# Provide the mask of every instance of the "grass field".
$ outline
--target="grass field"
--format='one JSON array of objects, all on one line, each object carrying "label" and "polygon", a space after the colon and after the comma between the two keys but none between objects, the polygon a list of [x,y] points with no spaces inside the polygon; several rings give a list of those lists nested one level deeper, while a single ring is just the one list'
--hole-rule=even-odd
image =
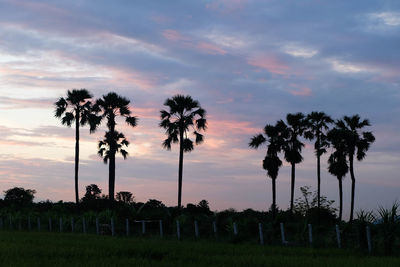
[{"label": "grass field", "polygon": [[360,266],[366,267],[371,266],[400,266],[400,258],[366,256],[352,251],[332,249],[290,248],[214,242],[206,241],[184,241],[130,238],[117,238],[106,236],[71,234],[23,232],[0,232],[0,266],[7,266],[248,266],[302,266],[306,267],[315,266],[349,266],[353,267]]}]

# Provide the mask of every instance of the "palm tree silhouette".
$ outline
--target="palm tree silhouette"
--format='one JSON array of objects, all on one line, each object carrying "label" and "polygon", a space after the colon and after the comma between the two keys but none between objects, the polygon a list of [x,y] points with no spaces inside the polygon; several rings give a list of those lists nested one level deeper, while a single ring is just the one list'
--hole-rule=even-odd
[{"label": "palm tree silhouette", "polygon": [[312,112],[307,115],[306,119],[307,123],[307,130],[304,134],[307,139],[311,140],[315,138],[316,140],[314,144],[315,153],[317,158],[317,196],[318,218],[318,222],[320,219],[321,193],[320,186],[321,182],[320,165],[320,158],[322,154],[326,153],[326,149],[329,144],[327,140],[326,131],[329,129],[328,124],[333,123],[333,121],[331,117],[327,115],[323,112]]},{"label": "palm tree silhouette", "polygon": [[79,142],[80,136],[79,127],[90,123],[90,132],[94,132],[97,126],[92,119],[94,118],[91,112],[92,103],[88,100],[93,96],[85,89],[74,89],[67,91],[67,98],[60,97],[58,101],[54,104],[56,109],[55,110],[55,117],[61,118],[61,123],[70,127],[72,126],[73,122],[75,122],[75,194],[76,204],[79,204],[78,175],[79,165]]},{"label": "palm tree silhouette", "polygon": [[125,117],[125,121],[129,126],[134,127],[137,125],[137,117],[131,115],[131,111],[129,108],[130,100],[124,97],[120,96],[114,92],[111,92],[97,100],[93,108],[97,114],[100,113],[99,119],[106,119],[107,121],[108,132],[106,132],[104,140],[99,142],[99,155],[102,156],[105,163],[109,162],[109,197],[111,204],[114,200],[115,184],[115,159],[116,153],[121,153],[125,160],[128,154],[127,151],[122,148],[127,145],[128,147],[129,143],[123,134],[115,130],[117,116]]},{"label": "palm tree silhouette", "polygon": [[283,141],[282,137],[282,133],[279,128],[279,124],[275,126],[267,124],[264,128],[264,134],[267,136],[265,137],[262,133],[252,137],[249,144],[249,147],[256,149],[268,141],[267,153],[263,161],[263,168],[267,171],[267,175],[271,178],[272,182],[272,217],[274,221],[276,214],[276,180],[278,175],[279,169],[282,165],[282,161],[279,159],[278,154],[281,150]]},{"label": "palm tree silhouette", "polygon": [[285,138],[285,142],[283,144],[283,148],[285,160],[291,164],[291,191],[290,212],[291,216],[293,214],[294,200],[295,178],[295,165],[302,162],[303,158],[301,154],[304,144],[299,139],[299,137],[303,136],[304,132],[306,129],[306,124],[305,117],[303,113],[298,113],[294,114],[287,114],[286,118],[287,124],[281,120],[276,124],[281,130],[284,134]]},{"label": "palm tree silhouette", "polygon": [[346,142],[344,141],[346,133],[341,129],[337,128],[333,128],[327,133],[327,138],[334,149],[333,153],[329,156],[328,163],[328,171],[333,175],[337,177],[339,184],[339,198],[340,202],[339,211],[339,221],[343,220],[342,219],[343,205],[343,194],[342,181],[348,172],[349,168],[347,158],[347,153]]},{"label": "palm tree silhouette", "polygon": [[353,219],[354,206],[355,186],[354,163],[354,155],[360,161],[364,159],[368,150],[370,146],[375,140],[375,138],[372,132],[366,131],[361,131],[365,126],[371,126],[368,119],[361,120],[359,115],[357,114],[350,117],[344,116],[342,120],[338,120],[336,123],[336,127],[342,130],[344,134],[344,142],[345,142],[349,159],[350,174],[352,182],[351,196],[351,200],[350,221],[354,220]]},{"label": "palm tree silhouette", "polygon": [[163,147],[168,150],[171,150],[171,143],[179,143],[180,147],[179,152],[179,165],[178,188],[178,208],[181,209],[182,183],[183,161],[183,153],[192,151],[194,149],[193,142],[188,136],[188,132],[192,129],[195,137],[195,144],[197,145],[203,142],[204,136],[198,132],[205,131],[207,127],[206,112],[200,105],[198,101],[193,100],[191,96],[185,96],[178,94],[170,98],[168,98],[163,105],[168,107],[170,111],[162,110],[160,112],[161,121],[159,125],[160,127],[165,129],[167,137],[163,143]]}]

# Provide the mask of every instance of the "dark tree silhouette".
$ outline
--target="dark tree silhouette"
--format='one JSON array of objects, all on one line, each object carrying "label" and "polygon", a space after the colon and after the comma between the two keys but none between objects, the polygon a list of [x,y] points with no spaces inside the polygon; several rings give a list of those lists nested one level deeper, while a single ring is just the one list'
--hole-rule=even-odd
[{"label": "dark tree silhouette", "polygon": [[116,197],[117,200],[127,204],[129,204],[133,202],[134,197],[132,193],[127,191],[119,191],[121,192],[117,192]]},{"label": "dark tree silhouette", "polygon": [[321,181],[320,158],[326,151],[326,149],[329,145],[329,141],[328,143],[326,133],[330,127],[328,125],[333,122],[332,118],[323,112],[313,112],[308,114],[306,118],[307,124],[307,130],[304,134],[305,137],[310,140],[315,139],[314,148],[317,159],[317,197],[318,221],[320,221],[321,197],[321,191],[320,187]]},{"label": "dark tree silhouette", "polygon": [[304,114],[300,113],[294,114],[287,114],[286,118],[287,124],[285,124],[281,119],[277,124],[284,133],[285,139],[286,139],[283,145],[283,148],[285,160],[291,164],[291,191],[290,210],[290,214],[293,214],[294,201],[295,179],[295,165],[302,162],[303,158],[301,154],[304,144],[298,139],[303,135],[306,128],[306,122]]},{"label": "dark tree silhouette", "polygon": [[267,171],[267,175],[271,178],[272,184],[272,216],[274,221],[276,214],[276,180],[278,175],[279,169],[283,162],[279,159],[278,154],[281,150],[283,142],[282,129],[278,128],[283,124],[278,124],[274,126],[272,125],[265,125],[264,130],[265,137],[262,133],[252,137],[250,141],[249,146],[256,149],[265,143],[268,143],[267,153],[263,161],[263,168]]},{"label": "dark tree silhouette", "polygon": [[114,129],[117,124],[117,117],[121,116],[129,126],[134,127],[137,125],[137,119],[135,116],[131,116],[131,111],[129,108],[130,100],[124,97],[120,96],[114,92],[111,92],[97,100],[93,108],[96,114],[100,114],[100,119],[106,119],[108,130],[105,134],[105,139],[99,142],[99,150],[98,154],[103,157],[104,162],[109,164],[109,197],[111,204],[114,200],[115,184],[115,156],[119,151],[125,159],[128,155],[127,151],[122,148],[124,146],[128,146],[129,144],[123,133],[120,133]]},{"label": "dark tree silhouette", "polygon": [[91,103],[89,100],[93,96],[85,89],[73,89],[72,91],[68,90],[66,99],[62,97],[54,104],[56,108],[55,113],[55,117],[60,118],[63,125],[68,125],[66,126],[71,127],[72,123],[75,122],[75,188],[75,196],[76,204],[80,203],[79,202],[78,178],[79,160],[79,126],[83,126],[90,123],[90,132],[94,132],[97,126],[94,119],[95,118],[91,112]]},{"label": "dark tree silhouette", "polygon": [[191,129],[195,138],[195,144],[197,145],[203,142],[204,138],[200,131],[205,131],[207,126],[206,116],[206,112],[200,105],[198,101],[193,100],[191,96],[184,96],[179,94],[165,100],[164,106],[168,106],[169,110],[161,110],[160,113],[161,121],[159,126],[165,129],[167,137],[163,143],[163,147],[168,150],[171,150],[171,143],[179,143],[180,146],[179,151],[179,164],[178,187],[178,208],[181,209],[182,184],[183,162],[183,156],[184,152],[189,152],[194,149],[193,142],[188,136],[188,133]]},{"label": "dark tree silhouette", "polygon": [[86,192],[83,198],[82,197],[82,201],[88,201],[98,199],[100,198],[100,193],[101,195],[102,191],[96,184],[91,184],[87,186],[86,187]]},{"label": "dark tree silhouette", "polygon": [[354,207],[355,185],[354,164],[354,155],[360,161],[364,159],[368,150],[370,146],[375,140],[375,138],[372,132],[366,131],[363,132],[362,129],[367,126],[371,126],[368,119],[361,120],[359,115],[357,114],[350,117],[344,116],[342,120],[338,120],[336,123],[336,127],[343,131],[345,145],[347,149],[347,153],[349,160],[350,176],[352,181],[351,196],[351,200],[350,221],[354,220],[353,219]]},{"label": "dark tree silhouette", "polygon": [[343,220],[342,219],[343,205],[343,192],[342,181],[348,172],[349,168],[347,158],[347,151],[346,144],[344,141],[345,133],[342,129],[334,128],[328,132],[327,137],[334,150],[332,154],[329,156],[328,163],[328,172],[337,177],[339,184],[339,198],[340,202],[339,211],[339,221]]},{"label": "dark tree silhouette", "polygon": [[19,205],[26,205],[32,203],[33,199],[34,199],[34,195],[36,192],[36,190],[29,189],[25,189],[20,187],[15,187],[4,191],[5,194],[4,201]]}]

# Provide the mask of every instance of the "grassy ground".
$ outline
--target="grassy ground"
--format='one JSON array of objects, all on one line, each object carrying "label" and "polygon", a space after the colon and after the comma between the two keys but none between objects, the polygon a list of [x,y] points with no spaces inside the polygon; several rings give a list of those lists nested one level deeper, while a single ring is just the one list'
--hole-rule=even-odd
[{"label": "grassy ground", "polygon": [[376,257],[371,257],[344,250],[330,249],[290,248],[261,246],[257,245],[233,244],[205,241],[184,241],[130,238],[116,238],[105,236],[74,234],[11,232],[0,232],[0,266],[7,266],[210,266],[303,266],[307,267],[318,266],[338,266],[342,267],[349,266],[354,267],[361,266],[365,267],[372,266],[400,266],[400,258]]}]

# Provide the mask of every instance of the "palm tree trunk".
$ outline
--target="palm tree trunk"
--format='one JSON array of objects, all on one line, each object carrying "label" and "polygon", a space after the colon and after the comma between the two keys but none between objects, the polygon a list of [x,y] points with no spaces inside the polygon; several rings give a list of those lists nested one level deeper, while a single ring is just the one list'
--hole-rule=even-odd
[{"label": "palm tree trunk", "polygon": [[79,115],[79,111],[77,108],[76,113],[76,119],[75,117],[76,125],[76,134],[75,153],[75,194],[76,204],[79,205],[79,199],[78,180],[79,160],[79,138],[80,140],[79,131],[79,119],[80,121]]},{"label": "palm tree trunk", "polygon": [[272,202],[272,218],[274,222],[276,215],[276,178],[272,178],[272,199],[273,197]]},{"label": "palm tree trunk", "polygon": [[291,194],[290,209],[290,213],[291,217],[293,214],[294,200],[294,196],[295,180],[295,163],[292,163],[291,166]]},{"label": "palm tree trunk", "polygon": [[320,193],[321,195],[320,186],[321,182],[320,169],[320,156],[318,152],[317,157],[317,198],[318,214],[318,224],[320,224],[320,212],[321,201]]},{"label": "palm tree trunk", "polygon": [[178,189],[178,208],[180,211],[182,204],[181,206],[182,188],[182,184],[183,166],[183,129],[180,129],[180,143],[179,164]]},{"label": "palm tree trunk", "polygon": [[355,189],[355,179],[353,165],[353,155],[350,155],[349,158],[350,172],[352,184],[351,193],[351,202],[350,219],[350,223],[353,219],[354,207]]},{"label": "palm tree trunk", "polygon": [[339,222],[343,221],[342,220],[343,203],[343,198],[342,181],[342,177],[338,177],[339,185],[339,197],[340,201],[339,205],[340,203],[339,210]]},{"label": "palm tree trunk", "polygon": [[111,203],[114,202],[115,188],[115,151],[112,151],[109,160],[109,199]]}]

